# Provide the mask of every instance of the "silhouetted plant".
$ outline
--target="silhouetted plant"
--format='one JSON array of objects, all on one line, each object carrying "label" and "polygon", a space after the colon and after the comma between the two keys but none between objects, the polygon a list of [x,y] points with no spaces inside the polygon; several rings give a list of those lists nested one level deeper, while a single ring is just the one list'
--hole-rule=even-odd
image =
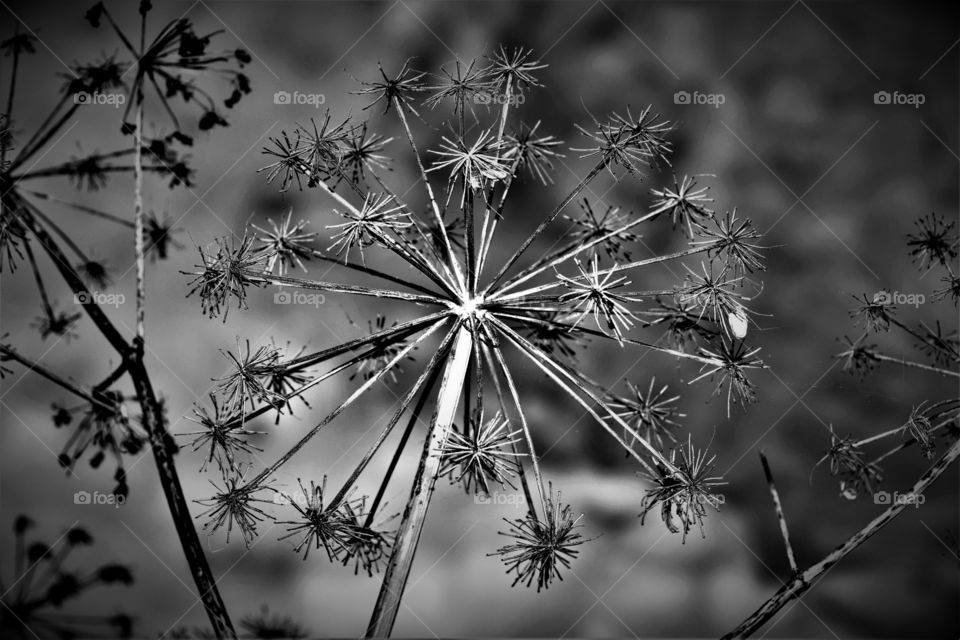
[{"label": "silhouetted plant", "polygon": [[[96,469],[108,456],[114,462],[115,495],[126,496],[128,489],[123,459],[149,445],[180,540],[217,637],[235,635],[192,522],[172,458],[178,449],[167,429],[164,402],[153,387],[143,360],[145,347],[145,260],[163,260],[179,245],[174,238],[176,220],[145,210],[143,196],[145,175],[154,174],[173,187],[191,188],[194,175],[186,152],[194,143],[176,112],[181,103],[199,110],[196,126],[201,131],[228,124],[209,85],[212,77],[222,80],[230,92],[222,105],[229,110],[251,89],[248,79],[239,69],[251,59],[244,50],[213,51],[215,33],[201,34],[187,17],[173,20],[152,35],[148,28],[149,0],[137,2],[138,27],[131,36],[102,2],[85,13],[91,27],[109,29],[123,51],[92,63],[76,63],[69,68],[55,103],[34,131],[20,131],[14,113],[18,83],[22,83],[21,58],[37,51],[37,36],[17,30],[0,47],[11,62],[7,97],[0,128],[0,273],[7,275],[26,262],[37,289],[41,313],[33,325],[43,338],[74,339],[85,312],[119,359],[100,382],[87,386],[70,380],[6,342],[0,346],[0,359],[17,363],[65,389],[82,404],[55,404],[54,425],[70,432],[59,462],[70,470],[85,456]],[[119,305],[123,294],[107,293],[114,272],[95,252],[81,247],[66,230],[67,215],[131,230],[135,268],[136,298],[133,336],[126,336],[106,308],[103,295]],[[46,160],[54,145],[69,135],[86,104],[126,105],[116,129],[126,137],[114,149],[80,154],[59,162]],[[37,185],[51,179],[66,178],[77,188],[93,192],[105,190],[114,176],[132,177],[132,216],[117,215],[83,203],[57,197]],[[71,293],[77,311],[59,309],[48,276],[38,262],[45,254]],[[144,113],[147,108],[161,110],[171,127],[166,133],[149,134],[143,129]],[[139,416],[131,413],[131,405],[139,407]]]},{"label": "silhouetted plant", "polygon": [[[124,613],[92,614],[89,610],[89,593],[105,587],[132,585],[133,577],[129,568],[122,564],[108,563],[94,569],[78,569],[73,566],[76,555],[81,554],[95,542],[87,529],[74,525],[50,543],[30,536],[36,525],[28,516],[20,515],[13,521],[14,541],[13,574],[7,578],[0,576],[0,624],[5,638],[32,639],[40,637],[74,638],[83,637],[111,637],[130,638],[133,634],[133,619]],[[83,613],[73,612],[75,601],[85,601]]]}]

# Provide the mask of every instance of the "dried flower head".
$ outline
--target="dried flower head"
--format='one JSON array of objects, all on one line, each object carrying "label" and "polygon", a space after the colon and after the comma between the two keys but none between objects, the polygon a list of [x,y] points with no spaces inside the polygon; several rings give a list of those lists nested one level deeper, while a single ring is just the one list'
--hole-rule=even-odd
[{"label": "dried flower head", "polygon": [[238,308],[246,308],[247,286],[263,286],[255,275],[264,271],[266,258],[264,254],[255,250],[253,244],[255,240],[254,236],[245,235],[238,244],[233,238],[218,240],[214,251],[208,253],[200,249],[202,264],[197,266],[203,271],[190,274],[197,276],[191,282],[192,288],[187,295],[200,294],[203,312],[211,318],[218,316],[223,309],[223,322],[226,322],[231,298],[236,301]]},{"label": "dried flower head", "polygon": [[503,519],[509,526],[509,531],[499,533],[513,539],[513,543],[500,547],[493,555],[499,555],[507,568],[507,574],[516,574],[512,586],[522,583],[529,588],[535,580],[538,592],[549,587],[555,579],[563,580],[561,570],[570,568],[572,560],[579,554],[578,546],[586,542],[580,531],[582,515],[575,517],[571,506],[562,504],[560,493],[553,495],[552,486],[544,506],[545,519],[541,520],[535,513],[529,512],[524,517],[511,520]]},{"label": "dried flower head", "polygon": [[904,427],[904,436],[908,436],[913,438],[917,442],[924,457],[929,460],[933,458],[936,450],[934,438],[932,433],[933,429],[933,425],[931,420],[927,413],[926,408],[927,402],[925,401],[912,408],[910,415]]},{"label": "dried flower head", "polygon": [[265,640],[295,640],[309,637],[309,631],[290,617],[270,612],[269,607],[264,604],[257,615],[246,616],[240,620],[240,627],[247,633],[246,637]]},{"label": "dried flower head", "polygon": [[449,476],[452,482],[461,484],[467,493],[490,493],[490,484],[511,485],[509,478],[515,474],[518,454],[514,446],[520,441],[518,430],[510,431],[510,422],[498,412],[493,418],[485,421],[478,411],[463,432],[452,431],[444,448],[441,475]]},{"label": "dried flower head", "polygon": [[957,244],[958,240],[955,232],[956,222],[947,222],[943,217],[933,213],[916,220],[917,231],[907,236],[907,244],[910,249],[910,254],[920,268],[928,268],[937,262],[946,267],[958,254]]},{"label": "dried flower head", "polygon": [[647,489],[641,504],[641,524],[652,509],[659,505],[662,521],[672,533],[682,533],[682,542],[696,524],[704,538],[703,521],[707,514],[707,506],[718,510],[723,498],[714,493],[716,487],[727,484],[711,474],[715,457],[704,451],[696,451],[689,436],[686,446],[681,445],[671,450],[670,461],[676,468],[675,472],[660,467],[655,474],[644,474],[654,487]]},{"label": "dried flower head", "polygon": [[709,186],[697,186],[696,179],[689,176],[684,176],[683,180],[678,182],[675,175],[673,188],[666,186],[660,190],[654,189],[650,192],[657,198],[652,205],[653,211],[660,211],[670,214],[675,230],[678,226],[691,238],[707,230],[707,221],[714,219],[714,211],[708,207],[714,200],[708,196]]},{"label": "dried flower head", "polygon": [[575,258],[575,263],[580,272],[579,276],[568,277],[558,272],[556,277],[566,286],[567,291],[559,297],[561,301],[572,303],[580,312],[573,325],[577,327],[586,315],[592,314],[596,325],[603,330],[609,331],[618,341],[622,342],[625,332],[632,328],[638,318],[629,310],[628,303],[637,302],[637,298],[628,293],[618,291],[631,283],[626,276],[618,276],[613,269],[600,270],[598,258],[595,254],[586,268]]},{"label": "dried flower head", "polygon": [[337,229],[336,233],[332,236],[333,244],[327,249],[343,256],[345,263],[349,258],[349,252],[354,247],[358,248],[362,259],[364,248],[377,242],[384,243],[389,242],[388,235],[392,232],[397,233],[411,226],[409,215],[401,205],[396,204],[393,196],[367,194],[362,207],[358,212],[348,209],[338,212],[346,222],[327,226],[328,229]]},{"label": "dried flower head", "polygon": [[732,401],[739,402],[743,408],[756,401],[755,386],[747,376],[747,370],[765,368],[761,360],[754,357],[761,348],[749,349],[743,341],[722,339],[716,347],[699,349],[699,355],[707,360],[702,366],[700,375],[692,380],[691,383],[707,377],[711,379],[719,378],[714,393],[719,396],[726,386],[727,414],[729,418]]},{"label": "dried flower head", "polygon": [[306,561],[311,549],[323,549],[331,562],[338,560],[350,549],[357,534],[357,514],[346,509],[347,504],[344,500],[327,502],[326,497],[326,475],[320,485],[311,481],[308,490],[299,479],[300,493],[287,498],[299,515],[298,520],[278,522],[287,525],[288,533],[280,538],[282,540],[298,536],[299,541],[293,550],[299,554],[302,550]]},{"label": "dried flower head", "polygon": [[204,471],[208,463],[215,461],[223,473],[238,469],[238,456],[263,450],[247,442],[247,437],[261,435],[263,432],[249,430],[245,428],[242,409],[228,404],[222,407],[216,395],[211,393],[209,397],[210,401],[210,409],[196,405],[193,410],[195,417],[190,419],[201,426],[202,430],[178,434],[182,436],[195,436],[191,442],[194,452],[205,448],[208,452],[200,471]]},{"label": "dried flower head", "polygon": [[829,450],[816,464],[815,468],[824,462],[828,462],[828,468],[832,476],[839,479],[841,495],[848,500],[853,500],[863,493],[873,493],[873,486],[882,479],[880,467],[876,463],[867,462],[863,451],[853,436],[838,437],[830,424],[831,443]]},{"label": "dried flower head", "polygon": [[869,332],[885,332],[889,330],[891,317],[896,312],[896,307],[891,301],[890,295],[886,292],[879,292],[870,297],[866,294],[862,294],[861,298],[853,296],[859,304],[856,308],[850,311],[850,316],[854,319]]},{"label": "dried flower head", "polygon": [[693,226],[693,222],[688,218],[687,230],[697,232],[706,239],[692,242],[693,246],[704,245],[711,245],[707,255],[717,255],[723,258],[727,266],[736,274],[752,273],[765,270],[760,252],[761,246],[756,242],[761,236],[749,219],[736,220],[737,209],[735,208],[721,217],[712,216],[716,228]]},{"label": "dried flower head", "polygon": [[[611,395],[610,407],[618,417],[630,425],[633,433],[641,434],[647,441],[662,447],[665,441],[675,441],[672,429],[679,426],[677,419],[685,417],[685,414],[679,412],[676,403],[681,396],[668,394],[668,384],[657,387],[655,378],[651,377],[649,386],[646,390],[628,381],[627,386],[630,393],[626,397]],[[623,438],[628,442],[637,437],[628,433],[625,428]]]},{"label": "dried flower head", "polygon": [[242,476],[238,471],[223,470],[222,487],[210,481],[216,492],[211,498],[196,502],[209,508],[199,516],[207,519],[203,526],[203,530],[212,533],[226,526],[226,540],[229,541],[235,527],[238,531],[248,547],[257,535],[257,526],[268,519],[273,518],[255,504],[259,503],[264,504],[268,501],[256,497],[256,493],[264,488],[258,484],[244,484]]},{"label": "dried flower head", "polygon": [[618,207],[608,205],[602,214],[595,211],[589,200],[585,198],[580,202],[581,214],[577,216],[563,216],[572,223],[572,229],[569,233],[570,240],[574,242],[581,242],[585,243],[594,240],[601,240],[600,244],[594,247],[593,253],[602,248],[608,257],[615,261],[619,260],[628,261],[630,256],[629,244],[638,241],[641,237],[627,228],[630,216]]},{"label": "dried flower head", "polygon": [[848,372],[861,378],[865,377],[873,368],[877,361],[876,352],[876,344],[865,344],[865,335],[855,340],[844,335],[843,341],[848,348],[833,357],[843,360],[843,370]]},{"label": "dried flower head", "polygon": [[[57,638],[106,637],[129,638],[133,636],[133,619],[124,613],[98,614],[91,611],[95,604],[88,594],[108,586],[130,586],[133,582],[133,574],[127,566],[116,563],[108,563],[91,570],[75,568],[76,555],[93,545],[94,539],[86,529],[74,525],[50,544],[35,538],[29,540],[28,535],[36,526],[33,520],[20,514],[13,525],[15,555],[11,564],[17,573],[1,581],[6,587],[0,598],[0,626],[4,631],[4,637],[22,639],[43,637]],[[70,605],[81,600],[84,615],[69,613]]]},{"label": "dried flower head", "polygon": [[231,371],[226,375],[218,379],[218,390],[225,398],[227,407],[243,413],[248,404],[251,409],[255,409],[260,402],[274,407],[285,400],[266,386],[279,362],[279,354],[275,348],[263,345],[252,350],[248,339],[242,347],[237,337],[237,352],[220,351],[231,363]]},{"label": "dried flower head", "polygon": [[258,249],[268,256],[265,270],[272,273],[276,271],[277,275],[286,275],[288,271],[296,267],[305,272],[304,261],[309,261],[314,254],[314,249],[310,246],[319,235],[315,232],[308,233],[304,232],[307,222],[302,220],[296,224],[292,224],[292,207],[285,218],[281,219],[279,224],[272,219],[267,220],[272,228],[268,230],[252,225],[261,235],[256,238],[260,244]]}]

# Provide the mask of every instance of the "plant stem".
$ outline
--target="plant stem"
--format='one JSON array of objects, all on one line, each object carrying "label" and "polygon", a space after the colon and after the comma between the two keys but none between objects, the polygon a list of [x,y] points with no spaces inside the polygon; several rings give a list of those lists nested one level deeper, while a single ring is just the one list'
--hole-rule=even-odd
[{"label": "plant stem", "polygon": [[427,437],[409,500],[406,506],[393,550],[365,637],[388,637],[391,633],[410,572],[429,504],[440,469],[441,459],[463,389],[473,344],[471,333],[465,325],[461,324],[447,362],[440,388],[430,431]]},{"label": "plant stem", "polygon": [[143,172],[141,151],[142,147],[143,103],[138,99],[135,120],[135,142],[134,171],[135,192],[134,197],[134,242],[136,265],[136,319],[135,330],[137,338],[142,341],[145,335],[145,330],[144,235],[143,208]]},{"label": "plant stem", "polygon": [[879,353],[875,353],[871,356],[878,361],[893,363],[915,368],[936,373],[942,375],[960,378],[960,371],[954,371],[920,363],[889,356]]},{"label": "plant stem", "polygon": [[774,505],[786,551],[787,556],[792,574],[795,575],[799,573],[799,569],[796,560],[795,554],[789,537],[789,533],[781,502],[768,461],[764,453],[760,450],[759,455]]},{"label": "plant stem", "polygon": [[137,339],[132,346],[116,328],[90,294],[89,290],[54,240],[38,222],[29,209],[29,205],[14,197],[4,198],[3,206],[19,212],[19,218],[44,249],[73,293],[82,296],[84,309],[104,337],[121,357],[129,360],[129,372],[142,410],[144,427],[147,431],[160,481],[186,560],[217,638],[237,638],[217,587],[189,512],[188,504],[181,486],[173,459],[176,447],[167,431],[161,403],[157,399],[142,359],[143,343]]},{"label": "plant stem", "polygon": [[[734,629],[723,636],[723,640],[748,637],[758,630],[788,603],[800,597],[812,586],[814,581],[825,573],[844,557],[861,545],[902,512],[908,504],[902,501],[892,505],[863,528],[837,547],[820,561],[797,575],[782,587],[758,609]],[[933,466],[924,473],[911,489],[912,495],[920,495],[942,475],[946,470],[960,455],[960,440],[957,440],[951,447]]]}]

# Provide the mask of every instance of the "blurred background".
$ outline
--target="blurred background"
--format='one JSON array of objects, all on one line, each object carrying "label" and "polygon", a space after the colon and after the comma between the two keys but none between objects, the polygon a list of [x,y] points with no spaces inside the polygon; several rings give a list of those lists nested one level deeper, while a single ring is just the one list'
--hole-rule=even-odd
[{"label": "blurred background", "polygon": [[[767,264],[751,342],[771,369],[756,375],[758,403],[727,418],[725,403],[672,359],[593,341],[579,352],[577,366],[622,391],[625,379],[645,387],[653,376],[682,394],[683,432],[715,452],[725,503],[684,545],[653,516],[642,527],[637,516],[644,486],[634,467],[589,417],[528,366],[518,363],[525,406],[544,458],[546,476],[583,517],[589,542],[562,581],[543,593],[511,585],[498,558],[486,556],[502,544],[503,518],[523,515],[515,505],[480,505],[444,481],[438,486],[395,633],[402,636],[711,637],[728,631],[778,588],[789,573],[757,454],[762,448],[771,459],[801,566],[815,562],[882,510],[867,496],[847,501],[823,466],[810,473],[830,444],[830,430],[861,437],[898,427],[918,403],[956,396],[957,384],[896,365],[881,367],[861,381],[840,370],[838,338],[860,335],[848,314],[856,296],[886,290],[930,296],[941,284],[912,265],[905,243],[917,217],[935,211],[954,221],[958,210],[958,22],[956,13],[933,3],[855,2],[414,2],[219,2],[154,2],[151,29],[185,14],[203,31],[222,30],[217,46],[247,48],[253,93],[225,115],[231,126],[200,133],[189,115],[184,129],[196,135],[194,188],[169,190],[162,179],[148,181],[146,207],[179,220],[181,250],[148,268],[148,366],[167,403],[173,433],[194,430],[187,417],[228,365],[218,349],[236,349],[236,338],[319,348],[361,335],[378,312],[402,321],[409,308],[330,295],[320,309],[274,305],[269,291],[254,292],[247,311],[231,310],[227,323],[204,318],[197,298],[185,298],[199,246],[288,212],[321,233],[334,221],[331,201],[315,191],[278,193],[260,172],[267,139],[323,113],[309,105],[275,105],[275,91],[318,93],[335,116],[369,117],[373,131],[401,136],[396,120],[355,94],[359,79],[376,79],[378,62],[394,73],[408,57],[415,68],[436,73],[457,56],[466,61],[502,45],[530,47],[548,67],[539,74],[545,88],[526,93],[522,116],[574,148],[583,145],[575,124],[589,125],[591,116],[648,105],[675,123],[673,169],[617,184],[607,178],[597,181],[590,199],[640,212],[650,204],[649,191],[685,174],[705,174],[719,212],[735,207],[765,234]],[[67,401],[63,391],[16,366],[0,391],[0,572],[11,581],[14,516],[28,513],[50,541],[77,520],[98,540],[77,563],[123,562],[136,573],[135,588],[104,588],[81,601],[86,612],[130,611],[140,635],[154,637],[176,626],[206,625],[149,457],[128,461],[130,499],[121,507],[73,504],[74,491],[110,491],[112,474],[80,464],[69,479],[55,462],[69,434],[52,423],[51,403]],[[956,637],[958,633],[958,474],[954,468],[925,498],[834,569],[763,631],[771,637]],[[303,561],[278,525],[265,525],[251,550],[218,532],[205,541],[226,602],[237,619],[266,605],[321,636],[355,636],[367,622],[380,582],[326,561],[321,552]],[[84,3],[3,1],[3,38],[19,23],[34,31],[43,45],[22,61],[15,114],[17,131],[32,131],[57,99],[65,67],[123,50],[108,29],[93,30],[83,19]],[[42,340],[30,324],[41,311],[29,269],[0,276],[0,334],[63,375],[85,382],[101,379],[115,362],[88,319],[78,324],[78,341]],[[379,426],[430,354],[424,347],[394,385],[383,385],[284,468],[281,484],[344,478],[358,454],[357,434]],[[511,195],[511,221],[494,250],[506,256],[593,163],[567,150],[548,188],[526,179]],[[56,207],[50,212],[81,246],[112,266],[114,290],[134,299],[129,232]],[[78,125],[50,150],[43,164],[123,145],[118,111],[92,106],[78,113]],[[310,395],[312,409],[264,426],[261,458],[270,461],[357,384],[342,377]],[[130,216],[133,180],[123,175],[98,192],[75,192],[66,180],[43,181],[46,192]],[[885,465],[883,489],[905,491],[929,465],[913,448]],[[217,474],[198,472],[203,456],[184,447],[177,459],[188,497],[206,499]],[[956,329],[957,307],[944,303],[901,308],[901,319]],[[683,247],[684,239],[665,223],[644,228],[638,258]],[[415,169],[405,146],[395,139],[387,152],[396,159],[389,182],[413,185]],[[661,267],[633,276],[644,289],[672,285],[677,275]],[[130,33],[136,33],[136,3],[115,1],[108,6]],[[922,106],[875,103],[879,91],[924,95]],[[880,339],[890,353],[910,357],[915,345],[893,333]],[[111,309],[111,317],[132,334],[133,304]],[[422,149],[436,147],[441,131],[416,123]],[[676,93],[721,95],[720,105],[684,103]],[[387,497],[400,510],[409,485],[395,480]],[[167,122],[155,103],[146,125],[162,131]],[[409,478],[418,455],[414,446],[398,477]],[[368,265],[389,268],[392,261],[368,251]],[[3,60],[0,87],[6,96],[9,61]],[[62,307],[72,304],[66,289],[53,290]]]}]

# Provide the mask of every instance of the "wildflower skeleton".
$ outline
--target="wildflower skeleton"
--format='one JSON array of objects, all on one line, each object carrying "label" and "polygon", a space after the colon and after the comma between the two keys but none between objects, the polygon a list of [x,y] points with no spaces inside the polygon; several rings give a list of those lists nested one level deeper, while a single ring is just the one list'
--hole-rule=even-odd
[{"label": "wildflower skeleton", "polygon": [[[254,243],[250,236],[203,251],[190,293],[199,295],[205,314],[225,317],[230,304],[243,308],[251,292],[269,285],[394,301],[421,310],[419,317],[390,325],[378,320],[371,334],[287,360],[265,357],[272,373],[316,371],[275,398],[265,398],[260,385],[230,384],[223,402],[238,413],[241,422],[269,410],[291,411],[289,400],[336,374],[362,368],[348,397],[308,429],[294,446],[250,477],[240,478],[237,462],[227,487],[211,500],[214,523],[237,525],[252,539],[262,518],[258,506],[279,469],[379,381],[388,379],[416,348],[429,355],[414,383],[400,396],[399,405],[338,491],[327,498],[325,485],[310,485],[311,502],[301,507],[289,535],[301,535],[297,549],[322,546],[331,560],[355,561],[372,574],[371,557],[385,557],[384,539],[391,543],[381,592],[367,633],[384,636],[391,630],[437,477],[449,476],[473,493],[517,479],[528,498],[528,514],[507,524],[514,542],[497,551],[519,582],[545,588],[567,568],[584,538],[578,532],[581,520],[545,486],[520,386],[509,361],[516,356],[529,363],[593,417],[658,484],[643,505],[644,512],[661,503],[666,525],[685,534],[704,517],[703,501],[694,513],[678,496],[707,495],[717,480],[703,476],[708,454],[687,447],[666,455],[661,435],[643,421],[632,419],[599,383],[588,378],[566,360],[587,335],[696,363],[728,385],[727,403],[754,399],[745,370],[763,366],[727,325],[730,313],[746,314],[745,275],[762,269],[757,236],[747,220],[718,220],[706,206],[706,187],[693,187],[687,178],[674,190],[656,192],[653,207],[647,213],[626,215],[612,209],[553,250],[531,259],[546,231],[602,172],[628,179],[669,161],[671,125],[646,107],[635,118],[629,109],[584,129],[590,146],[573,150],[595,163],[575,188],[539,219],[539,225],[502,264],[493,264],[491,248],[499,227],[510,223],[510,188],[526,174],[546,185],[560,142],[534,126],[515,125],[516,96],[540,84],[534,74],[545,67],[529,51],[500,49],[487,61],[458,65],[433,87],[407,61],[394,76],[381,67],[379,79],[363,83],[359,93],[397,119],[420,175],[426,212],[381,177],[388,138],[370,138],[371,122],[340,121],[329,114],[291,134],[283,132],[268,145],[267,180],[324,192],[340,222],[328,226],[331,244],[322,251],[302,224],[276,223]],[[388,536],[372,528],[400,456],[428,407],[432,407],[416,477],[398,529]],[[631,260],[626,246],[636,240],[638,227],[661,218],[682,223],[692,242],[685,249],[663,256]],[[667,289],[635,289],[643,267],[696,256],[717,269]],[[428,108],[452,102],[453,115],[439,149],[422,150],[415,138],[409,116],[420,117],[418,95],[429,91]],[[359,509],[354,485],[405,416],[409,417],[376,496]],[[673,348],[635,335],[638,330],[662,326],[668,297],[688,320],[687,338],[700,349]],[[362,285],[293,276],[292,269],[319,259],[365,278]],[[465,102],[481,91],[497,91],[491,122],[470,133],[465,111],[480,119],[485,109],[465,109]],[[367,265],[364,255],[374,249],[391,254],[413,277],[396,268],[384,273]],[[653,413],[660,424],[672,424],[670,410],[658,406]],[[463,245],[450,232],[455,219],[462,219]],[[357,140],[380,140],[368,155]],[[356,524],[381,535],[354,535]]]}]

